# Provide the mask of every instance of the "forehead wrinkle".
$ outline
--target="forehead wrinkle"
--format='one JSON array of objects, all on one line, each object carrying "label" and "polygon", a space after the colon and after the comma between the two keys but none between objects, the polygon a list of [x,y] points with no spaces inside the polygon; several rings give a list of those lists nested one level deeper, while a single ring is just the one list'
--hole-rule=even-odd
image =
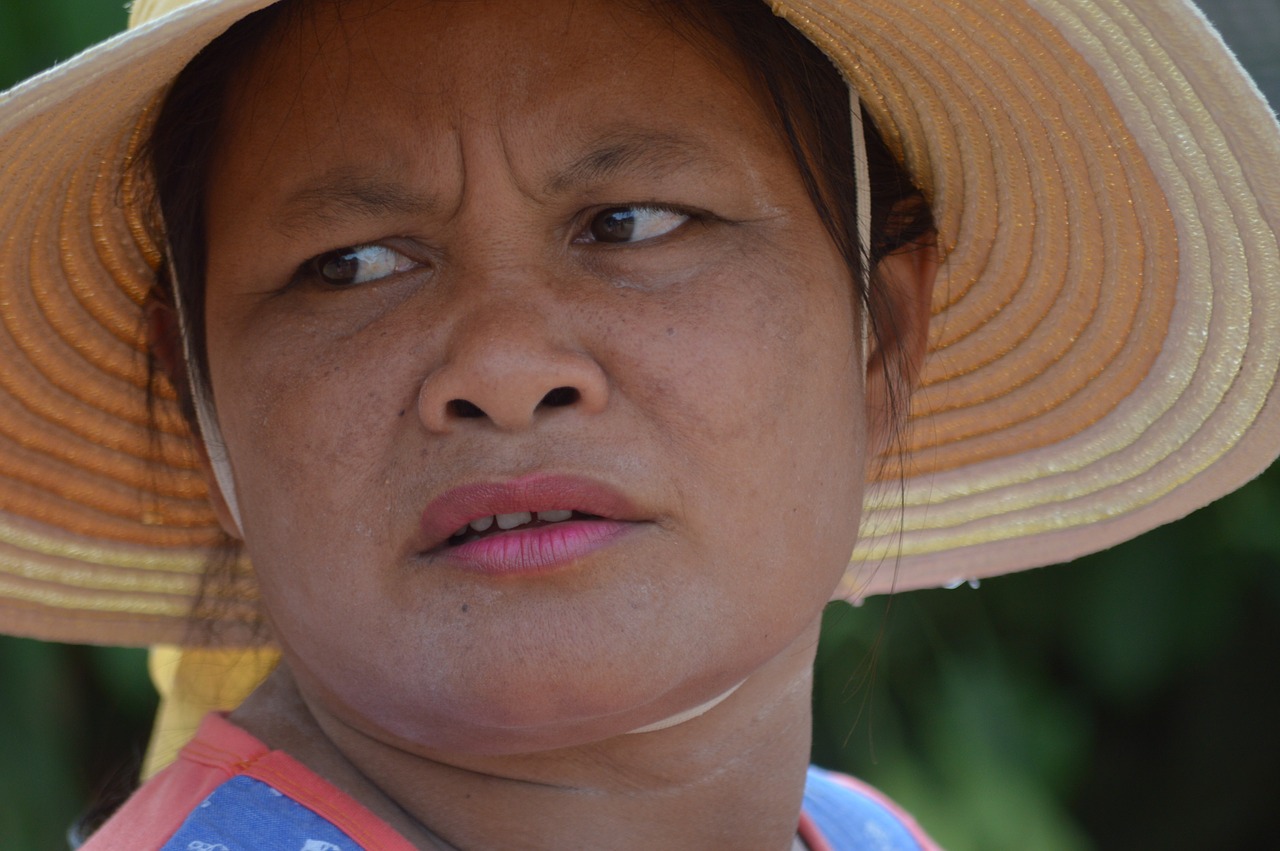
[{"label": "forehead wrinkle", "polygon": [[272,220],[276,229],[285,235],[289,235],[353,221],[428,215],[439,209],[438,201],[406,187],[403,183],[343,169],[323,176],[318,180],[295,191],[281,204]]},{"label": "forehead wrinkle", "polygon": [[575,187],[605,182],[620,175],[658,178],[693,167],[720,166],[725,162],[713,150],[691,139],[659,131],[636,129],[609,135],[573,162],[553,174],[547,183],[553,193],[559,193]]}]

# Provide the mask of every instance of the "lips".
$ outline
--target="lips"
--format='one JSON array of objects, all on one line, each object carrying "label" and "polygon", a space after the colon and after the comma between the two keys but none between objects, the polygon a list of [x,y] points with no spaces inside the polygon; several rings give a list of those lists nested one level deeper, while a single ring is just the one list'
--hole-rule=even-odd
[{"label": "lips", "polygon": [[612,487],[585,477],[554,475],[537,475],[509,481],[476,483],[450,490],[431,502],[422,513],[422,551],[486,573],[520,573],[545,570],[580,559],[644,519],[629,499]]}]

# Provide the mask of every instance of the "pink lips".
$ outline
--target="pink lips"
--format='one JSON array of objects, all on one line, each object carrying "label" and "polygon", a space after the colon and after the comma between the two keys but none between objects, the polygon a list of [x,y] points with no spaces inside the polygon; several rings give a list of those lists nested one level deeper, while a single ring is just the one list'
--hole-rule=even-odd
[{"label": "pink lips", "polygon": [[[422,513],[423,551],[466,570],[492,575],[515,575],[540,573],[566,566],[605,546],[637,525],[640,519],[632,503],[616,490],[593,480],[573,476],[539,475],[510,481],[479,483],[456,488],[433,500]],[[494,525],[482,536],[452,544],[448,541],[460,529],[477,520],[497,515],[568,510],[583,516],[543,525],[520,526],[504,532]]]}]

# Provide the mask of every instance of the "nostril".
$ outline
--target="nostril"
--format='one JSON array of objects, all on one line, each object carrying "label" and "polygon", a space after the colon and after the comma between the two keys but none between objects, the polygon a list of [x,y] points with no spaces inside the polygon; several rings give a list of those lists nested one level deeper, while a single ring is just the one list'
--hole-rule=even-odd
[{"label": "nostril", "polygon": [[453,417],[468,419],[485,417],[485,412],[476,405],[464,399],[454,399],[447,403],[449,415]]},{"label": "nostril", "polygon": [[579,401],[580,397],[580,393],[576,388],[564,386],[552,389],[543,398],[539,404],[539,407],[561,407],[573,405]]}]

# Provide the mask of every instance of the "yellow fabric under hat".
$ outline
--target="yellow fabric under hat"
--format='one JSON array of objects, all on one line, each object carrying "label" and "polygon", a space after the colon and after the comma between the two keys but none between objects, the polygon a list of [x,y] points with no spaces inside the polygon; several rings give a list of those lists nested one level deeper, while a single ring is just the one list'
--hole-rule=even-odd
[{"label": "yellow fabric under hat", "polygon": [[273,649],[184,648],[172,645],[151,647],[148,663],[151,678],[160,696],[160,702],[141,774],[144,781],[172,762],[181,748],[192,738],[204,716],[210,712],[229,712],[239,706],[276,666],[280,655]]}]

